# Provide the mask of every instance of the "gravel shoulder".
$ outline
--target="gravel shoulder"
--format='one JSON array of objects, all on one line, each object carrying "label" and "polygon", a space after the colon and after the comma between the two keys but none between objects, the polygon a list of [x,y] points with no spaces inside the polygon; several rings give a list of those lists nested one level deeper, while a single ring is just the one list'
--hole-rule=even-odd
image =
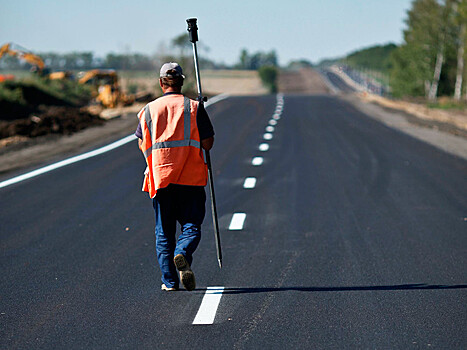
[{"label": "gravel shoulder", "polygon": [[356,92],[347,93],[343,93],[336,90],[332,92],[336,94],[370,117],[375,119],[392,128],[394,128],[432,145],[448,153],[467,160],[467,112],[455,110],[440,110],[428,108],[422,105],[398,100],[392,100],[372,94],[368,93],[340,70],[334,68],[332,71],[347,85]]}]

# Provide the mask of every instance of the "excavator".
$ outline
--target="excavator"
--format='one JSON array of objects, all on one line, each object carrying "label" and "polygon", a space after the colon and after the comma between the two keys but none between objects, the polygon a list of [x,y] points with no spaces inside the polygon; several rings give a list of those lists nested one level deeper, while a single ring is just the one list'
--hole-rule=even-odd
[{"label": "excavator", "polygon": [[7,54],[11,56],[16,57],[25,61],[32,65],[32,71],[36,73],[40,76],[45,77],[52,80],[65,79],[72,79],[72,73],[68,71],[59,71],[50,73],[48,68],[46,67],[45,63],[41,57],[16,44],[12,43],[7,43],[0,47],[0,59]]},{"label": "excavator", "polygon": [[134,97],[128,96],[123,93],[119,85],[118,76],[114,69],[94,69],[89,71],[80,73],[78,82],[81,84],[87,84],[92,86],[95,92],[97,102],[108,108],[113,108],[119,105],[131,105],[134,101]]},{"label": "excavator", "polygon": [[7,43],[0,47],[0,58],[7,54],[14,57],[24,60],[32,65],[35,71],[39,73],[43,73],[45,69],[45,63],[40,57],[17,45],[12,43]]}]

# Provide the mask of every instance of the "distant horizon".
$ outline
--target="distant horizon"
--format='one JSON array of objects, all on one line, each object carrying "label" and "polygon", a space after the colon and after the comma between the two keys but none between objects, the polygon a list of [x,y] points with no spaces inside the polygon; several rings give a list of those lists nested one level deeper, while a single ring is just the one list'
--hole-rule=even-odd
[{"label": "distant horizon", "polygon": [[[157,55],[156,51],[155,53],[145,53],[136,51],[132,52],[116,52],[112,51],[99,55],[91,50],[86,50],[78,51],[65,51],[61,52],[57,51],[52,51],[34,52],[38,56],[46,54],[57,54],[64,55],[62,54],[81,53],[92,53],[95,58],[100,59],[104,59],[108,54],[125,55],[130,55],[139,54],[151,57]],[[336,60],[348,56],[353,53],[374,47],[390,45],[393,44],[398,46],[401,45],[394,42],[388,42],[379,44],[379,43],[351,50],[344,54],[332,57],[325,57],[317,61],[311,61],[303,57],[293,58],[284,64],[280,64],[280,66],[286,66],[290,63],[294,61],[306,60],[315,65],[319,64],[323,61],[332,60]],[[224,64],[227,66],[234,66],[237,62],[229,65],[209,58],[208,56],[201,54],[199,56],[203,58],[208,59],[212,61],[217,64]],[[259,51],[251,50],[253,51],[247,51],[250,53],[255,53]],[[32,51],[27,48],[23,48],[32,52]],[[168,52],[167,55],[171,55]]]},{"label": "distant horizon", "polygon": [[168,4],[159,0],[137,0],[130,2],[119,0],[88,0],[72,1],[44,0],[40,1],[28,0],[16,1],[0,0],[0,43],[13,42],[22,46],[34,53],[48,53],[93,52],[98,58],[108,54],[139,53],[150,55],[167,52],[171,39],[186,32],[186,18],[198,17],[199,38],[210,50],[206,53],[201,50],[200,54],[216,62],[231,65],[238,61],[241,49],[245,49],[249,52],[268,52],[274,49],[282,66],[293,60],[305,59],[315,64],[325,59],[345,56],[355,50],[391,42],[400,45],[403,37],[404,20],[413,0],[383,0],[371,2],[364,0],[331,0],[324,3],[318,0],[290,0],[285,3],[278,0],[270,0],[267,4],[259,0],[230,2],[220,4],[214,0],[201,0],[197,2],[182,0],[177,1],[177,10],[168,16],[161,12]]}]

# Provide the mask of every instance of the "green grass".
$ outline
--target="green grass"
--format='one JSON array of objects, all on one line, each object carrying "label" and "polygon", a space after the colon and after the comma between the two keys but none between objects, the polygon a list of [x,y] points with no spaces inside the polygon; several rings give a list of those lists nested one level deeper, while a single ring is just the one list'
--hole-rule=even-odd
[{"label": "green grass", "polygon": [[12,103],[16,103],[22,105],[26,105],[26,102],[23,97],[21,88],[15,88],[11,89],[7,88],[4,84],[0,83],[0,101],[6,101]]},{"label": "green grass", "polygon": [[427,108],[446,110],[467,110],[467,104],[466,102],[451,100],[453,99],[449,99],[447,100],[441,100],[434,103],[427,103]]},{"label": "green grass", "polygon": [[438,109],[448,110],[452,109],[457,110],[467,110],[467,103],[465,100],[457,101],[455,100],[451,97],[444,96],[439,98],[436,102],[429,102],[425,105],[429,108]]},{"label": "green grass", "polygon": [[30,72],[26,70],[0,70],[0,74],[3,75],[8,75],[10,74],[14,76],[16,80],[17,79],[21,79],[28,78],[34,75]]},{"label": "green grass", "polygon": [[85,105],[91,98],[91,92],[90,87],[82,84],[78,84],[76,81],[64,80],[49,80],[33,76],[28,76],[27,78],[12,80],[14,81],[6,81],[0,84],[0,100],[2,100],[22,104],[24,105],[28,102],[24,100],[22,89],[25,88],[32,87],[37,89],[48,95],[52,96],[57,99],[62,100],[72,105]]}]

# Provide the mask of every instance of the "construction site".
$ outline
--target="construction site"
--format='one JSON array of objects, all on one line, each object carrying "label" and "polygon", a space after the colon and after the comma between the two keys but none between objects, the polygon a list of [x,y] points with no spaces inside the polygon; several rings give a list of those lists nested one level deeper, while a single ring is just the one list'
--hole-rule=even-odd
[{"label": "construction site", "polygon": [[5,146],[29,138],[53,134],[70,134],[90,126],[103,124],[106,118],[102,111],[133,105],[137,101],[144,101],[155,96],[149,93],[144,96],[126,95],[119,84],[119,78],[115,70],[96,69],[83,72],[59,71],[51,72],[46,66],[42,58],[13,44],[9,43],[0,47],[0,58],[8,55],[27,62],[31,67],[31,73],[19,79],[11,74],[0,74],[0,133],[1,145]]}]

